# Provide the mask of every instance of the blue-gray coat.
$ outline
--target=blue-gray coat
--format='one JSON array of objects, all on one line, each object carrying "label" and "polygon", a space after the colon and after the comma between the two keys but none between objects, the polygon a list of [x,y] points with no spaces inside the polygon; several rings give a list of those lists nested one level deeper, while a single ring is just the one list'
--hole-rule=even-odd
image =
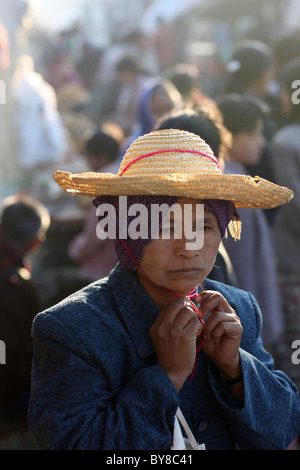
[{"label": "blue-gray coat", "polygon": [[300,432],[300,407],[297,389],[283,372],[273,370],[273,361],[269,353],[264,350],[260,339],[261,315],[259,308],[252,294],[211,280],[205,280],[205,289],[218,290],[228,301],[240,317],[243,327],[240,355],[244,378],[244,404],[240,403],[227,392],[209,358],[200,350],[196,372],[192,380],[188,379],[178,394],[164,370],[156,364],[156,354],[149,335],[149,329],[159,313],[159,309],[145,291],[134,274],[117,265],[108,278],[96,282],[74,294],[57,305],[37,315],[33,324],[34,356],[32,374],[32,390],[28,424],[43,449],[95,449],[118,450],[128,449],[167,450],[171,448],[174,417],[179,404],[199,443],[205,443],[207,449],[285,449]]}]

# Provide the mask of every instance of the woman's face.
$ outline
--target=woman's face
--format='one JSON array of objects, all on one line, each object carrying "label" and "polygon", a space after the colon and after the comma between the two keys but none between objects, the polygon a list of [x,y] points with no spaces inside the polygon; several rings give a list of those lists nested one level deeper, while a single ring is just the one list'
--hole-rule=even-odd
[{"label": "woman's face", "polygon": [[[193,289],[196,285],[201,284],[213,268],[218,250],[221,240],[221,234],[216,216],[212,213],[204,210],[204,220],[196,221],[196,204],[201,204],[201,201],[187,198],[182,198],[178,202],[182,207],[182,212],[184,211],[183,204],[192,204],[192,213],[193,229],[200,227],[203,231],[204,241],[202,248],[198,249],[187,249],[187,243],[191,241],[184,236],[184,226],[182,230],[183,237],[179,239],[174,238],[166,239],[160,238],[152,240],[146,248],[142,259],[140,265],[143,271],[137,269],[137,276],[144,288],[157,304],[162,307],[167,304],[175,298],[172,293],[170,296],[166,290],[175,292],[179,297],[185,295]],[[171,231],[173,226],[174,221],[171,214]]]}]

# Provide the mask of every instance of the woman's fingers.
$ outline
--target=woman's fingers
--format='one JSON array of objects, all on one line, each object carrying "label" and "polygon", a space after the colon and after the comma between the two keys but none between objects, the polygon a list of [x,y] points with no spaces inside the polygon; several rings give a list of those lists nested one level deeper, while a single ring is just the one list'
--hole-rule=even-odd
[{"label": "woman's fingers", "polygon": [[188,326],[190,322],[194,323],[196,319],[201,324],[198,319],[198,315],[193,308],[189,299],[187,298],[178,298],[174,302],[164,309],[163,309],[155,322],[152,326],[165,325],[172,326],[176,329],[183,330]]},{"label": "woman's fingers", "polygon": [[203,329],[203,335],[204,339],[213,339],[216,343],[225,334],[229,338],[235,339],[240,336],[240,330],[241,326],[239,318],[233,313],[223,312],[214,312],[209,316],[205,322]]},{"label": "woman's fingers", "polygon": [[205,318],[209,313],[215,311],[226,312],[231,313],[229,312],[235,313],[233,309],[230,306],[227,301],[219,292],[215,291],[202,291],[194,300],[195,302],[200,303],[199,314],[200,318]]}]

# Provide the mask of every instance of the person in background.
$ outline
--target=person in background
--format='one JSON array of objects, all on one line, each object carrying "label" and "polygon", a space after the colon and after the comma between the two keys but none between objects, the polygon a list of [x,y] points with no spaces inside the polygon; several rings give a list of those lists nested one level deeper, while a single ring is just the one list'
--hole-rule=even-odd
[{"label": "person in background", "polygon": [[126,140],[124,145],[121,150],[119,162],[121,161],[126,150],[136,138],[153,130],[158,120],[170,112],[182,109],[184,105],[181,95],[173,83],[169,80],[161,76],[155,76],[146,81],[141,91],[139,98],[136,122],[132,133]]},{"label": "person in background", "polygon": [[24,190],[29,191],[36,178],[36,171],[52,169],[54,165],[68,161],[70,154],[70,148],[65,127],[60,113],[58,109],[56,91],[49,83],[45,81],[41,74],[35,72],[35,66],[33,58],[28,55],[22,55],[16,60],[15,69],[11,81],[12,96],[14,107],[14,118],[15,138],[17,143],[18,161],[19,167],[21,168],[25,186]]},{"label": "person in background", "polygon": [[209,105],[211,102],[210,98],[209,98],[202,93],[199,84],[200,76],[198,68],[196,65],[187,63],[179,63],[168,68],[163,72],[163,76],[172,82],[176,87],[181,95],[183,102],[185,107],[190,108],[197,106]]},{"label": "person in background", "polygon": [[[272,50],[268,45],[260,41],[254,40],[243,40],[237,44],[230,60],[227,65],[228,75],[227,83],[224,90],[224,94],[230,93],[248,95],[259,98],[262,101],[266,102],[270,85],[274,75]],[[273,169],[271,162],[272,156],[269,147],[269,143],[270,139],[276,130],[276,122],[271,113],[265,116],[263,132],[265,142],[259,159],[256,164],[247,165],[247,171],[252,176],[259,175],[264,178],[269,180],[274,181]],[[271,224],[273,219],[274,211],[267,212],[267,221]]]},{"label": "person in background", "polygon": [[274,223],[273,230],[275,247],[277,258],[281,293],[283,305],[284,319],[284,329],[274,351],[274,356],[278,364],[294,380],[300,392],[300,371],[299,364],[291,359],[292,348],[294,341],[300,339],[300,207],[300,107],[299,102],[300,90],[293,85],[295,80],[299,81],[300,73],[300,57],[284,65],[280,76],[281,90],[281,105],[282,112],[286,117],[286,124],[275,133],[271,142],[275,179],[280,185],[287,181],[294,192],[294,200],[283,210],[278,210]]},{"label": "person in background", "polygon": [[236,45],[231,58],[230,59],[227,64],[228,77],[224,92],[229,93],[236,93],[240,94],[249,93],[264,99],[267,94],[273,71],[272,68],[272,52],[269,46],[261,41],[253,40],[242,40]]},{"label": "person in background", "polygon": [[116,74],[118,81],[120,84],[120,89],[117,95],[116,101],[113,112],[110,116],[110,119],[120,126],[127,137],[130,135],[133,130],[133,126],[136,121],[138,102],[141,91],[144,84],[149,79],[149,75],[142,69],[141,65],[137,59],[131,56],[125,56],[116,64]]},{"label": "person in background", "polygon": [[[225,239],[224,244],[233,265],[237,279],[237,284],[240,288],[252,292],[258,300],[262,311],[263,319],[262,337],[266,346],[271,347],[278,338],[282,330],[283,317],[282,316],[281,299],[279,291],[272,234],[263,210],[255,210],[248,208],[243,208],[239,211],[243,227],[243,239],[236,243],[232,243],[230,239]],[[224,125],[232,134],[232,143],[225,162],[225,174],[248,174],[247,167],[255,164],[260,160],[264,144],[263,129],[266,110],[265,104],[257,98],[247,95],[229,94],[217,100],[217,104],[222,114]]]},{"label": "person in background", "polygon": [[[221,115],[216,106],[205,109],[202,107],[195,109],[186,109],[171,113],[157,123],[156,130],[167,129],[179,129],[194,133],[205,140],[212,150],[214,154],[218,159],[222,167],[224,167],[224,157],[228,151],[231,143],[231,135],[223,125]],[[211,272],[209,273],[208,278],[216,280],[232,285],[236,285],[236,276],[231,261],[222,241],[221,243],[218,252],[215,264]]]},{"label": "person in background", "polygon": [[[101,240],[97,237],[96,230],[97,221],[95,207],[91,205],[89,208],[83,231],[76,236],[72,241],[69,247],[69,256],[78,264],[79,270],[79,276],[84,282],[95,280],[108,275],[115,265],[116,261],[116,257],[113,248],[113,243],[110,239],[105,240]],[[83,153],[90,169],[94,172],[102,172],[117,173],[117,159],[121,143],[123,139],[119,140],[122,133],[118,126],[110,125],[106,130],[105,126],[96,130],[90,135],[85,137],[83,145]],[[118,134],[115,133],[119,130]]]},{"label": "person in background", "polygon": [[160,72],[161,72],[168,67],[171,66],[178,61],[178,55],[175,30],[173,25],[168,23],[164,18],[158,16],[156,23],[156,28],[152,37],[152,41],[157,58],[157,60]]},{"label": "person in background", "polygon": [[276,123],[276,131],[286,123],[286,113],[282,113],[280,93],[280,77],[283,67],[289,62],[300,56],[300,38],[295,32],[290,34],[286,34],[278,38],[275,42],[272,48],[273,52],[274,74],[273,79],[269,85],[268,92],[266,99],[267,103],[270,107],[272,112],[272,116]]},{"label": "person in background", "polygon": [[31,197],[14,195],[3,199],[1,210],[0,233],[0,337],[6,347],[6,365],[1,365],[0,384],[0,449],[12,449],[16,446],[24,449],[35,444],[28,430],[27,419],[27,414],[30,392],[32,353],[31,325],[34,317],[41,310],[41,304],[39,290],[31,279],[31,269],[29,257],[43,243],[50,224],[50,217],[47,208]]}]

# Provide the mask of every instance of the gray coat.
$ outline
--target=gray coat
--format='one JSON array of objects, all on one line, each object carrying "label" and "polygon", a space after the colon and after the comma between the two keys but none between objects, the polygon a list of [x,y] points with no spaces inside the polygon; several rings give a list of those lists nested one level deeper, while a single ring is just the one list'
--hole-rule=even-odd
[{"label": "gray coat", "polygon": [[33,324],[34,354],[32,378],[32,391],[29,418],[30,428],[43,448],[57,449],[156,450],[167,450],[171,448],[174,417],[179,404],[199,443],[205,443],[207,449],[264,449],[285,449],[300,432],[300,406],[297,389],[283,372],[272,370],[273,362],[271,356],[263,349],[260,337],[261,314],[253,295],[212,280],[205,280],[205,288],[220,291],[240,316],[244,328],[240,351],[244,380],[245,403],[241,404],[228,393],[209,358],[200,350],[195,376],[192,380],[188,379],[178,394],[165,372],[157,363],[155,351],[148,331],[159,313],[159,309],[140,284],[135,273],[126,271],[118,264],[108,278],[94,283],[37,316]]}]

